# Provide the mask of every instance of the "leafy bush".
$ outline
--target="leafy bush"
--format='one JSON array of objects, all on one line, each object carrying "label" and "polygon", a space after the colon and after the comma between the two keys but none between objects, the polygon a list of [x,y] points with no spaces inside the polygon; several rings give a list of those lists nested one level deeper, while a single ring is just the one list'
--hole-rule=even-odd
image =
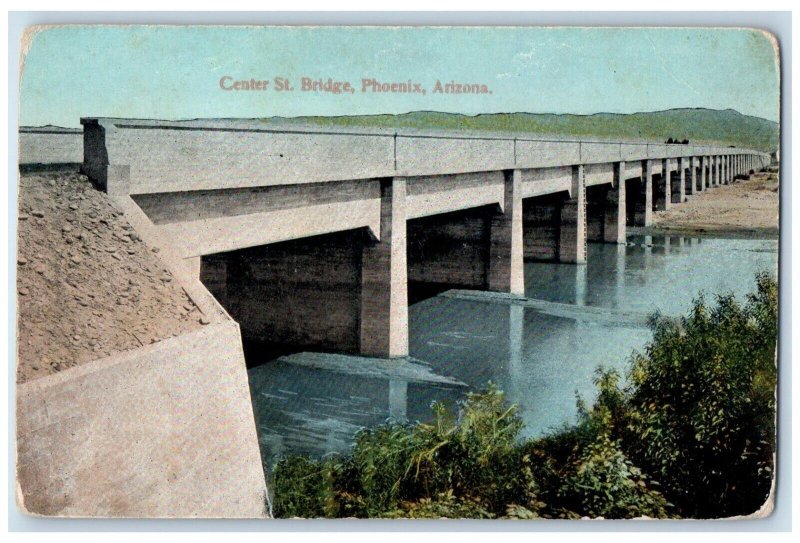
[{"label": "leafy bush", "polygon": [[525,446],[534,478],[543,490],[539,497],[543,501],[539,511],[543,516],[556,518],[603,517],[608,518],[671,517],[671,504],[654,488],[658,484],[646,476],[623,454],[620,441],[611,436],[624,408],[624,396],[618,387],[619,374],[612,370],[598,370],[595,382],[599,390],[598,398],[590,411],[578,400],[579,420],[577,425],[529,443]]},{"label": "leafy bush", "polygon": [[332,489],[328,470],[326,464],[301,456],[292,456],[281,460],[277,464],[274,471],[274,491],[278,499],[275,505],[275,515],[279,517],[296,517],[300,516],[312,518],[325,516],[325,505],[328,498],[332,493]]},{"label": "leafy bush", "polygon": [[674,321],[657,315],[650,320],[654,336],[645,353],[634,356],[622,407],[616,407],[617,435],[623,442],[625,451],[635,463],[661,482],[665,493],[683,516],[709,518],[752,513],[762,505],[768,495],[771,483],[774,445],[775,388],[776,382],[775,352],[777,337],[777,283],[767,274],[757,276],[757,289],[742,307],[732,296],[719,296],[716,307],[709,307],[701,297],[688,316]]},{"label": "leafy bush", "polygon": [[687,316],[676,320],[654,315],[650,323],[654,336],[643,353],[633,355],[625,386],[617,371],[598,369],[595,383],[599,394],[590,409],[579,401],[579,423],[537,440],[520,441],[522,424],[515,406],[506,406],[503,394],[491,384],[485,392],[471,394],[454,409],[434,402],[432,422],[412,424],[389,423],[358,433],[351,456],[316,461],[296,456],[280,460],[274,470],[277,516],[334,517],[487,518],[672,517],[676,516],[713,518],[754,512],[765,501],[771,486],[774,452],[777,319],[777,283],[768,274],[757,275],[757,290],[740,306],[732,296],[721,296],[713,308],[700,297]]}]

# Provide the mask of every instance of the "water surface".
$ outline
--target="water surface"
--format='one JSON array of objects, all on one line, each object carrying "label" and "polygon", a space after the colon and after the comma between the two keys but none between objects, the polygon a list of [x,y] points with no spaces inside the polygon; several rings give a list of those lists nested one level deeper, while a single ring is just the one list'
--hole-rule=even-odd
[{"label": "water surface", "polygon": [[[525,263],[526,297],[542,301],[526,305],[501,297],[467,298],[443,294],[412,305],[409,313],[410,358],[406,367],[386,370],[385,362],[353,357],[345,363],[336,360],[320,365],[326,355],[295,355],[263,364],[248,370],[262,453],[268,466],[280,454],[306,454],[318,457],[349,450],[354,434],[361,428],[376,425],[387,420],[428,420],[433,400],[458,401],[469,390],[484,387],[489,380],[497,384],[520,409],[527,436],[538,436],[576,420],[576,394],[591,402],[594,395],[593,376],[598,365],[624,370],[632,350],[641,349],[651,337],[643,317],[656,310],[672,315],[684,314],[701,291],[707,296],[729,292],[741,297],[753,289],[755,272],[776,270],[778,245],[776,240],[630,236],[627,245],[589,244],[587,265]],[[355,372],[353,363],[364,365]]]}]

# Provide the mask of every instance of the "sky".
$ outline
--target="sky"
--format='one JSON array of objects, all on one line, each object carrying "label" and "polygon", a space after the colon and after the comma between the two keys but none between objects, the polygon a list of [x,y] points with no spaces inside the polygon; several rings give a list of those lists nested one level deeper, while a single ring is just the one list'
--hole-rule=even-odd
[{"label": "sky", "polygon": [[[21,81],[20,124],[29,126],[52,125],[77,127],[81,116],[175,119],[210,117],[253,117],[395,113],[430,110],[470,114],[504,112],[563,113],[589,114],[600,112],[626,113],[682,107],[726,108],[775,121],[779,119],[779,61],[767,36],[756,30],[684,28],[424,28],[268,27],[60,26],[36,32],[25,57]],[[363,77],[385,83],[413,81],[426,90],[426,94],[361,92]],[[351,82],[355,92],[338,94],[300,90],[302,78]],[[451,82],[485,85],[492,93],[474,94],[433,93],[437,79],[444,85]],[[267,91],[222,90],[219,79],[229,88],[234,80],[268,80]],[[276,90],[275,77],[286,79],[293,90]]]}]

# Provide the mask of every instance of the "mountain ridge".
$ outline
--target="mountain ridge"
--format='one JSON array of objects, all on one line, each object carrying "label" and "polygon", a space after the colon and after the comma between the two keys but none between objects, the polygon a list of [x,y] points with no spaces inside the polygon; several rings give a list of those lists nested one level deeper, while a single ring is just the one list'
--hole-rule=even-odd
[{"label": "mountain ridge", "polygon": [[778,148],[780,135],[778,122],[743,114],[733,109],[716,110],[704,108],[673,108],[654,112],[570,114],[516,112],[512,113],[482,113],[471,115],[425,110],[418,110],[400,114],[385,114],[328,116],[274,117],[260,119],[265,122],[276,122],[286,124],[313,124],[327,126],[436,129],[466,129],[478,131],[515,132],[548,135],[613,138],[632,138],[655,141],[665,141],[670,138],[680,141],[688,139],[690,143],[745,147],[770,152]]}]

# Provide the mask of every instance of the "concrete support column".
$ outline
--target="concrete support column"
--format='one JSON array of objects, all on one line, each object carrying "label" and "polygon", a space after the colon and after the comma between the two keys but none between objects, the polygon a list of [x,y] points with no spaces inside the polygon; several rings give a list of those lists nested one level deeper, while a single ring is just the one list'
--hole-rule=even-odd
[{"label": "concrete support column", "polygon": [[606,196],[603,231],[603,237],[605,242],[612,243],[625,243],[626,239],[626,196],[625,175],[626,167],[625,162],[616,162],[613,166],[613,188],[607,191]]},{"label": "concrete support column", "polygon": [[672,191],[671,182],[671,174],[670,169],[671,161],[668,157],[662,160],[662,169],[661,182],[657,192],[657,196],[655,199],[655,209],[665,211],[670,209],[672,200],[671,195]]},{"label": "concrete support column", "polygon": [[708,165],[708,184],[709,188],[716,186],[717,182],[717,157],[711,156]]},{"label": "concrete support column", "polygon": [[559,261],[567,263],[582,264],[586,263],[586,201],[584,165],[577,165],[572,167],[572,185],[571,198],[564,203],[561,212],[561,219],[559,237]]},{"label": "concrete support column", "polygon": [[360,334],[360,349],[362,355],[388,358],[406,356],[408,352],[408,309],[406,239],[406,178],[381,179],[381,200],[380,241],[365,244],[362,254],[362,278]]},{"label": "concrete support column", "polygon": [[689,172],[689,176],[686,184],[686,188],[685,195],[692,195],[696,192],[697,188],[697,161],[696,157],[690,157],[688,161]]},{"label": "concrete support column", "polygon": [[730,181],[730,158],[727,154],[724,158],[724,171],[723,169],[724,177],[723,182],[727,185]]},{"label": "concrete support column", "polygon": [[716,184],[716,176],[717,164],[715,156],[711,156],[709,164],[709,187],[714,187]]},{"label": "concrete support column", "polygon": [[491,218],[488,282],[488,290],[493,291],[524,295],[523,230],[523,212],[521,194],[521,170],[509,170],[504,172],[505,177],[504,204],[503,212]]},{"label": "concrete support column", "polygon": [[714,185],[715,179],[715,157],[709,155],[709,162],[708,183],[707,187],[711,189]]},{"label": "concrete support column", "polygon": [[672,203],[683,203],[685,200],[685,183],[686,179],[685,172],[686,163],[684,158],[682,157],[677,159],[677,168],[678,168],[672,188]]},{"label": "concrete support column", "polygon": [[720,156],[715,156],[715,167],[714,182],[715,186],[719,186],[721,183],[721,169],[722,161]]},{"label": "concrete support column", "polygon": [[653,197],[652,181],[653,173],[652,162],[649,160],[642,160],[642,175],[640,187],[641,194],[637,195],[636,202],[634,222],[635,226],[649,226],[652,221]]},{"label": "concrete support column", "polygon": [[730,162],[730,156],[726,154],[724,161],[724,184],[728,185],[728,183],[729,185],[731,180],[730,169],[731,171]]},{"label": "concrete support column", "polygon": [[705,156],[699,158],[700,166],[700,171],[699,182],[697,186],[697,191],[702,192],[706,189],[707,175],[707,160]]}]

